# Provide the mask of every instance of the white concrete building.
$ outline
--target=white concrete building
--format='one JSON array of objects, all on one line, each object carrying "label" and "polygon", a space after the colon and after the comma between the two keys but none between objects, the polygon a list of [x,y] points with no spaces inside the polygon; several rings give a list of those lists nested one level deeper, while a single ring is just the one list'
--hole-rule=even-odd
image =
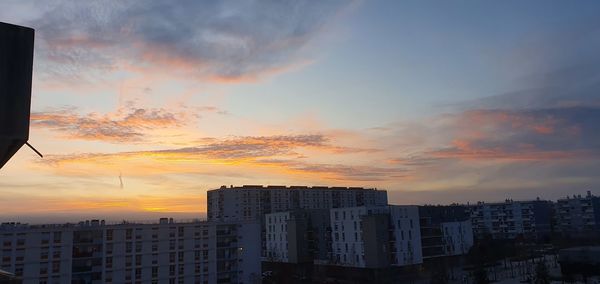
[{"label": "white concrete building", "polygon": [[423,259],[421,245],[420,220],[418,206],[410,206],[390,205],[390,221],[394,234],[394,261],[393,265],[401,266],[422,263]]},{"label": "white concrete building", "polygon": [[261,274],[260,257],[260,224],[255,222],[221,223],[198,222],[178,223],[162,220],[155,224],[136,224],[130,223],[110,225],[95,221],[74,225],[39,225],[31,226],[15,224],[4,224],[0,226],[0,269],[12,272],[23,279],[24,283],[259,283]]},{"label": "white concrete building", "polygon": [[[331,209],[331,260],[333,264],[344,266],[366,268],[377,268],[391,266],[401,266],[422,263],[418,208],[414,206],[365,206],[357,207]],[[390,229],[393,233],[390,238]]]},{"label": "white concrete building", "polygon": [[441,223],[441,227],[443,239],[444,249],[444,256],[450,256],[467,254],[471,247],[473,246],[474,242],[473,232],[471,223],[470,219],[465,221],[445,222]]},{"label": "white concrete building", "polygon": [[387,205],[387,192],[383,190],[360,188],[335,187],[277,186],[246,185],[239,187],[227,187],[223,186],[218,189],[207,191],[207,214],[208,220],[263,220],[265,214],[302,209],[324,209],[363,206],[382,206]]},{"label": "white concrete building", "polygon": [[288,221],[290,219],[292,212],[288,211],[284,212],[273,213],[265,215],[266,239],[266,249],[267,251],[266,256],[268,261],[285,262],[290,262],[289,255],[288,232]]},{"label": "white concrete building", "polygon": [[329,233],[330,222],[328,209],[302,209],[292,211],[273,213],[265,215],[266,243],[266,252],[264,260],[273,262],[296,263],[328,263],[330,238]]}]

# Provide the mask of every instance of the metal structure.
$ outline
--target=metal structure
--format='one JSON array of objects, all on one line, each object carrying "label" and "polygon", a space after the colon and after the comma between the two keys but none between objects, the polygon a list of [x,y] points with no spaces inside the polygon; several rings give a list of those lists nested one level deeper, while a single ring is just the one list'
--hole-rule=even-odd
[{"label": "metal structure", "polygon": [[4,23],[0,22],[0,168],[2,168],[19,149],[27,143],[29,136],[31,91],[34,47],[34,30],[30,28]]}]

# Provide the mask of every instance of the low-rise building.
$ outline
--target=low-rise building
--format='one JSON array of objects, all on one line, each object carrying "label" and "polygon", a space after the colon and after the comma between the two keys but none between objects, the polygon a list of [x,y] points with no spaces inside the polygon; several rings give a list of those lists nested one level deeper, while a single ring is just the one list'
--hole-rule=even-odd
[{"label": "low-rise building", "polygon": [[259,283],[261,274],[260,257],[260,224],[247,222],[214,223],[210,222],[194,222],[178,223],[163,219],[159,223],[151,224],[127,223],[108,225],[101,221],[94,221],[77,224],[55,225],[36,225],[4,224],[0,226],[0,267],[23,279],[23,283]]}]

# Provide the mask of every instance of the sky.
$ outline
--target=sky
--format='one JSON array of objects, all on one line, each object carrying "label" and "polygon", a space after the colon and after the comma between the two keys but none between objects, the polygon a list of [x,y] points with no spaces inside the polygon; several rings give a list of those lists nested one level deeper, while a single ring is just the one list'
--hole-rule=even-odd
[{"label": "sky", "polygon": [[228,184],[357,186],[387,189],[390,204],[441,204],[537,198],[554,199],[576,194],[600,193],[600,18],[598,1],[300,1],[143,1],[5,0],[0,3],[0,21],[32,27],[36,32],[30,142],[45,155],[43,159],[23,147],[0,172],[0,221],[72,221],[87,218],[143,220],[166,216],[194,218],[204,215],[206,191]]}]

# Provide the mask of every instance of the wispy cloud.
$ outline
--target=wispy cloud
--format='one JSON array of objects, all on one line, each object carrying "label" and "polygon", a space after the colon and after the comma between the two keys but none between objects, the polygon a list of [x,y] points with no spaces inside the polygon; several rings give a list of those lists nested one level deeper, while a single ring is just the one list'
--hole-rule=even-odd
[{"label": "wispy cloud", "polygon": [[310,158],[300,154],[304,151],[308,150],[326,155],[368,154],[378,150],[342,147],[333,145],[329,138],[318,134],[307,134],[305,135],[256,136],[237,137],[225,139],[203,139],[209,143],[201,146],[159,150],[110,153],[89,153],[62,155],[49,155],[42,161],[38,161],[43,165],[47,165],[63,174],[71,174],[79,175],[83,172],[90,174],[105,174],[112,175],[117,169],[124,168],[131,169],[127,174],[141,176],[148,175],[186,173],[198,172],[206,166],[211,167],[213,171],[226,168],[236,168],[245,169],[249,168],[262,169],[268,172],[278,172],[285,175],[314,175],[321,179],[356,181],[369,181],[403,177],[406,171],[387,164],[388,168],[360,165],[348,165],[317,162],[309,162]]},{"label": "wispy cloud", "polygon": [[119,68],[122,64],[141,69],[149,69],[155,72],[184,73],[204,80],[231,81],[256,78],[264,74],[274,73],[307,60],[298,54],[326,25],[337,14],[353,1],[246,1],[241,3],[237,1],[182,1],[175,4],[167,1],[120,1],[116,2],[55,0],[39,2],[43,12],[31,19],[29,24],[37,29],[39,41],[37,56],[41,59],[40,72],[45,77],[67,77],[84,78],[86,74]]},{"label": "wispy cloud", "polygon": [[32,126],[62,133],[70,139],[94,140],[108,142],[140,142],[148,136],[148,132],[155,129],[180,127],[186,125],[192,120],[199,117],[201,112],[220,112],[216,107],[203,107],[187,109],[175,112],[160,108],[148,108],[126,107],[119,108],[116,112],[103,114],[95,113],[80,114],[75,107],[63,107],[65,108],[54,109],[31,113],[31,120]]},{"label": "wispy cloud", "polygon": [[119,112],[115,114],[102,115],[93,113],[83,115],[76,113],[74,109],[70,108],[58,109],[60,110],[31,113],[32,127],[38,127],[65,133],[68,138],[90,140],[96,140],[114,142],[131,142],[140,141],[144,136],[143,130],[155,127],[162,127],[177,126],[183,123],[177,115],[161,109],[154,109],[150,110],[142,109],[132,109],[125,113]]},{"label": "wispy cloud", "polygon": [[591,158],[600,156],[600,137],[597,133],[600,129],[600,108],[573,107],[571,108],[537,109],[527,110],[473,110],[449,117],[452,121],[453,128],[448,138],[451,142],[445,146],[427,153],[436,158],[479,159],[547,160],[552,159]]}]

